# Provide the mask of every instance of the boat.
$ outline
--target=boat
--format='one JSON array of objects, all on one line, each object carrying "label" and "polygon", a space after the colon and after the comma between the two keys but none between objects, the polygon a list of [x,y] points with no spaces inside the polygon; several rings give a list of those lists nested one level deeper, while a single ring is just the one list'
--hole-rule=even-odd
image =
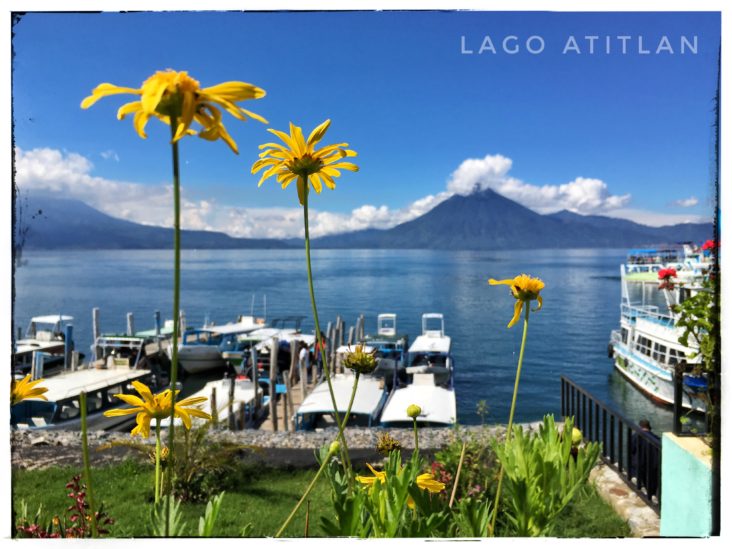
[{"label": "boat", "polygon": [[[243,413],[247,420],[255,419],[253,415],[255,399],[259,399],[263,407],[266,402],[262,388],[258,386],[255,391],[254,382],[245,376],[239,375],[234,378],[228,377],[207,382],[200,390],[181,398],[204,397],[208,399],[197,407],[216,418],[218,422],[228,421],[231,410],[236,415]],[[197,417],[192,417],[192,423],[200,425],[208,421]],[[170,423],[169,417],[161,420],[161,427],[168,427]],[[182,425],[182,420],[175,417],[174,426]],[[213,413],[215,400],[216,415]],[[231,386],[233,380],[233,393]]]},{"label": "boat", "polygon": [[608,348],[608,356],[613,359],[615,368],[620,374],[651,399],[662,404],[674,404],[674,369],[684,361],[687,372],[683,376],[682,407],[699,412],[706,412],[706,378],[702,375],[695,375],[692,371],[701,361],[700,349],[689,340],[690,346],[683,345],[678,341],[684,330],[676,325],[677,315],[670,308],[684,299],[684,295],[690,295],[697,291],[705,291],[700,285],[700,281],[687,276],[684,283],[677,282],[672,289],[659,289],[658,273],[653,282],[628,275],[626,265],[621,265],[621,300],[620,329],[612,331]]},{"label": "boat", "polygon": [[[388,393],[384,378],[372,375],[360,375],[349,418],[348,425],[374,426],[378,424],[379,415],[387,398]],[[309,393],[296,412],[294,420],[296,430],[312,430],[336,425],[333,403],[327,381],[323,380]],[[351,370],[347,370],[342,373],[337,373],[332,376],[331,383],[336,403],[336,408],[342,419],[348,408],[356,376]],[[336,362],[342,362],[352,348],[345,345],[336,349]],[[363,351],[369,353],[375,352],[377,348],[365,345]]]},{"label": "boat", "polygon": [[264,327],[263,321],[252,316],[241,316],[236,322],[219,325],[208,324],[198,329],[192,329],[185,331],[178,348],[178,361],[183,370],[188,374],[196,374],[212,370],[225,368],[227,363],[221,353],[232,352],[240,350],[240,337]]},{"label": "boat", "polygon": [[397,426],[412,425],[412,419],[407,414],[407,408],[415,403],[423,411],[417,419],[418,423],[428,426],[449,426],[455,424],[457,416],[454,386],[454,364],[451,352],[451,338],[445,334],[443,314],[437,313],[424,313],[422,317],[422,334],[418,336],[409,348],[410,365],[405,370],[407,377],[406,383],[402,383],[392,391],[381,415],[381,425],[386,426]]},{"label": "boat", "polygon": [[[392,313],[382,313],[377,316],[377,332],[359,338],[365,352],[374,354],[377,362],[376,369],[370,374],[360,376],[358,385],[348,424],[370,426],[377,425],[381,412],[390,392],[398,383],[399,374],[403,374],[406,362],[408,337],[397,332],[397,315]],[[309,430],[335,424],[332,401],[327,383],[324,379],[305,399],[295,415],[295,424],[297,430]],[[343,366],[346,358],[353,349],[353,345],[342,345],[336,349],[333,371],[337,372],[331,380],[339,414],[346,413],[356,375]]]},{"label": "boat", "polygon": [[[45,375],[51,374],[58,368],[64,365],[67,347],[66,338],[66,330],[73,322],[73,316],[57,315],[32,316],[24,337],[15,341],[15,350],[13,354],[13,372],[25,375],[30,372],[33,362],[33,353],[38,352],[44,353],[44,368]],[[72,348],[74,342],[70,342]]]},{"label": "boat", "polygon": [[105,430],[118,429],[134,420],[134,416],[104,417],[103,412],[111,408],[117,408],[124,404],[112,395],[119,394],[137,394],[131,383],[136,380],[146,384],[155,392],[161,388],[160,384],[152,370],[132,366],[119,360],[113,360],[108,367],[95,367],[88,364],[79,369],[65,371],[43,380],[42,386],[48,389],[44,395],[47,400],[35,399],[25,400],[11,407],[11,426],[15,429],[48,430],[79,430],[81,426],[80,393],[87,392],[87,422],[89,430]]}]

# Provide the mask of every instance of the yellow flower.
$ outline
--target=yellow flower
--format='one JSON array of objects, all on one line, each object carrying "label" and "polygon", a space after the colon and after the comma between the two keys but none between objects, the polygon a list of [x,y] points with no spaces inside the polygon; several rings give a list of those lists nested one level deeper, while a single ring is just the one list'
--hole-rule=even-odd
[{"label": "yellow flower", "polygon": [[[105,416],[112,417],[137,414],[136,420],[137,425],[131,432],[132,436],[138,435],[149,437],[151,420],[154,419],[158,421],[170,416],[172,397],[172,391],[168,389],[157,395],[153,395],[149,388],[138,380],[131,383],[142,398],[133,395],[121,394],[115,394],[114,396],[134,407],[123,409],[114,409],[104,412]],[[175,416],[181,419],[186,429],[191,429],[191,416],[200,417],[206,419],[211,419],[211,415],[192,406],[206,401],[207,397],[191,397],[175,402]]]},{"label": "yellow flower", "polygon": [[21,381],[11,380],[11,394],[10,398],[11,406],[28,399],[38,399],[47,400],[43,393],[47,392],[48,389],[44,387],[39,387],[35,386],[45,380],[40,379],[31,382],[31,375],[27,374]]},{"label": "yellow flower", "polygon": [[190,77],[186,71],[177,72],[169,69],[157,72],[146,80],[139,89],[118,86],[107,83],[100,84],[81,102],[81,108],[86,109],[103,97],[115,94],[135,94],[141,96],[140,100],[124,104],[117,112],[117,118],[121,120],[134,112],[133,125],[140,138],[146,138],[145,127],[150,117],[154,117],[169,125],[175,118],[176,129],[173,141],[177,141],[186,134],[195,135],[195,131],[190,129],[190,125],[195,119],[203,128],[198,134],[201,138],[212,141],[220,138],[227,143],[234,152],[238,154],[237,146],[222,123],[222,111],[214,105],[220,106],[238,119],[244,121],[249,117],[264,123],[268,123],[264,118],[235,104],[240,101],[265,97],[265,91],[251,84],[236,81],[226,82],[202,89],[198,81]]},{"label": "yellow flower", "polygon": [[386,471],[380,471],[382,472],[377,471],[369,464],[366,465],[370,469],[374,476],[365,476],[357,475],[356,480],[361,483],[368,486],[373,486],[376,481],[382,482],[382,484],[386,482]]},{"label": "yellow flower", "polygon": [[255,173],[268,166],[259,182],[259,186],[270,177],[274,175],[284,190],[292,181],[297,180],[298,197],[301,205],[304,204],[305,194],[309,182],[317,193],[321,193],[323,182],[330,190],[335,188],[334,178],[340,176],[340,170],[358,171],[358,166],[349,162],[340,162],[341,158],[357,156],[355,151],[347,149],[347,143],[329,145],[316,150],[314,146],[321,141],[330,125],[330,120],[327,120],[313,130],[306,141],[301,128],[290,123],[290,134],[272,129],[267,130],[282,140],[286,146],[275,143],[266,143],[258,147],[263,150],[259,155],[260,159],[253,164],[251,172]]},{"label": "yellow flower", "polygon": [[542,298],[539,294],[545,285],[543,281],[525,274],[522,274],[512,279],[499,280],[490,279],[488,284],[493,285],[505,284],[510,286],[512,294],[517,301],[514,310],[514,315],[508,325],[508,329],[518,322],[524,303],[533,300],[537,300],[538,304],[537,311],[542,308]]},{"label": "yellow flower", "polygon": [[432,493],[439,493],[445,489],[445,484],[441,482],[434,479],[434,475],[431,473],[425,473],[420,475],[416,479],[416,483],[420,489],[427,490]]},{"label": "yellow flower", "polygon": [[[416,477],[416,484],[420,489],[429,491],[431,493],[437,493],[442,492],[445,488],[445,484],[434,479],[434,476],[430,473],[424,473]],[[411,509],[415,509],[415,503],[412,497],[409,495],[407,502],[408,507]]]}]

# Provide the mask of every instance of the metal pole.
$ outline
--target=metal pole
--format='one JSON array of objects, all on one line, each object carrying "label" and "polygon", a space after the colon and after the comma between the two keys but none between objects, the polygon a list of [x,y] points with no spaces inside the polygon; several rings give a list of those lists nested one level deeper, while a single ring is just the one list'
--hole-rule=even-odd
[{"label": "metal pole", "polygon": [[93,350],[93,358],[95,361],[101,358],[101,350],[96,344],[98,339],[100,335],[100,311],[98,307],[94,307],[92,311],[92,319],[93,339],[94,343]]},{"label": "metal pole", "polygon": [[154,311],[154,320],[156,337],[160,338],[161,332],[161,314],[159,310]]},{"label": "metal pole", "polygon": [[66,325],[65,328],[64,351],[64,370],[69,368],[71,364],[71,354],[74,348],[73,341],[73,325]]},{"label": "metal pole", "polygon": [[683,393],[682,389],[683,375],[683,370],[681,365],[676,365],[673,376],[674,390],[673,419],[673,432],[676,436],[682,433],[682,426],[681,422],[682,412],[682,405]]},{"label": "metal pole", "polygon": [[132,312],[128,312],[127,315],[127,335],[129,336],[133,336],[135,332],[134,331],[134,317]]}]

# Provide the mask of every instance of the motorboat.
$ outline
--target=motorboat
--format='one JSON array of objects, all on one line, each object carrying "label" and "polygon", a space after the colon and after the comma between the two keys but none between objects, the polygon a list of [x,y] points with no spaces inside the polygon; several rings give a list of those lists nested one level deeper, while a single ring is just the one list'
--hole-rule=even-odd
[{"label": "motorboat", "polygon": [[409,405],[417,404],[423,412],[417,419],[418,423],[429,426],[449,426],[455,424],[457,416],[454,383],[454,364],[451,352],[451,338],[445,334],[443,314],[437,313],[424,313],[422,317],[422,334],[415,339],[408,351],[410,364],[405,370],[407,377],[406,383],[402,382],[391,393],[381,415],[381,424],[385,426],[403,426],[412,424],[413,419],[406,415]]}]

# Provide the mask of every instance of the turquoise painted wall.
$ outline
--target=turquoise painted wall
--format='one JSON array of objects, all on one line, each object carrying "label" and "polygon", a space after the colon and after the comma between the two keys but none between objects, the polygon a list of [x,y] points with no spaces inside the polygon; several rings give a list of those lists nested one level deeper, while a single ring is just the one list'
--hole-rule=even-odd
[{"label": "turquoise painted wall", "polygon": [[664,433],[662,440],[662,479],[660,536],[665,537],[706,537],[710,535],[712,524],[712,477],[710,448],[697,438],[677,437],[671,433]]}]

